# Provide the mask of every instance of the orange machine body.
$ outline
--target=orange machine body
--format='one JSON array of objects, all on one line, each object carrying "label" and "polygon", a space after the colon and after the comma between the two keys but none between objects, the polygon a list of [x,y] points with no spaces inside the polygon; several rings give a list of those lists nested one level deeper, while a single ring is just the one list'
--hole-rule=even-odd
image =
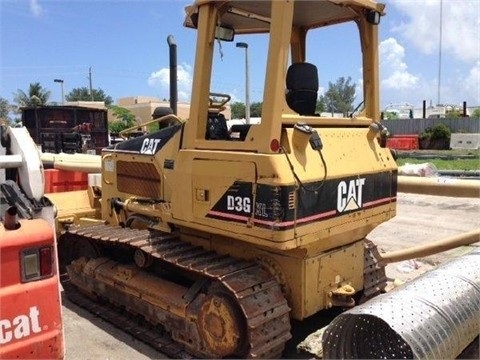
[{"label": "orange machine body", "polygon": [[56,253],[56,240],[53,228],[48,222],[42,219],[33,219],[29,220],[19,220],[14,230],[8,230],[0,221],[0,358],[45,359],[58,359],[64,357],[64,339],[61,312],[61,306],[58,269]]}]

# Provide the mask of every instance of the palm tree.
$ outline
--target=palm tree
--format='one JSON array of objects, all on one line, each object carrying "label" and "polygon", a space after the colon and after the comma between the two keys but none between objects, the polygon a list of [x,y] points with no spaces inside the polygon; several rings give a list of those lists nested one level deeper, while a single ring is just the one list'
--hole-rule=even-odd
[{"label": "palm tree", "polygon": [[29,90],[27,95],[23,90],[18,89],[16,94],[14,94],[14,102],[16,102],[19,107],[23,107],[38,106],[44,105],[48,102],[51,92],[43,88],[39,82],[29,84]]}]

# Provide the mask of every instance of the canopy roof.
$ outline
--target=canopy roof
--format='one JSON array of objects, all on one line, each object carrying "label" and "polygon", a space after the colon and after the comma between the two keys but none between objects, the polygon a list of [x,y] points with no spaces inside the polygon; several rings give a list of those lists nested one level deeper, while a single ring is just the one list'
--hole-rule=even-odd
[{"label": "canopy roof", "polygon": [[[210,0],[197,0],[195,4],[186,8],[187,14],[184,25],[187,27],[195,28],[194,19],[199,6],[206,3],[215,3],[221,14],[220,25],[235,29],[236,34],[261,33],[269,32],[271,13],[271,1],[263,0],[257,0],[253,1],[247,0],[218,1]],[[358,11],[364,10],[373,10],[383,14],[384,4],[379,3],[369,0],[295,0],[293,26],[307,30],[332,24],[350,21],[354,20],[358,15]]]}]

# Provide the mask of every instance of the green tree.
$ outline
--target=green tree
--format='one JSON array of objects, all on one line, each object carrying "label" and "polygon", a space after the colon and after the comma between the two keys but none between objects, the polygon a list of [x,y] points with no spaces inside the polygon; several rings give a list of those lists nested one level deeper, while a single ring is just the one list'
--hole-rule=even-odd
[{"label": "green tree", "polygon": [[340,77],[335,84],[329,81],[329,88],[325,94],[325,102],[329,111],[336,112],[341,112],[343,116],[347,116],[349,112],[353,110],[353,103],[355,99],[355,91],[356,83],[351,83],[352,79],[349,76],[346,80],[344,77]]},{"label": "green tree", "polygon": [[473,111],[472,116],[474,118],[480,118],[480,108],[477,108]]},{"label": "green tree", "polygon": [[0,97],[0,120],[7,120],[7,122],[10,122],[11,120],[9,116],[9,114],[12,109],[8,101],[2,97]]},{"label": "green tree", "polygon": [[384,113],[384,115],[385,119],[390,120],[400,119],[399,118],[399,117],[397,113],[395,112],[388,111]]},{"label": "green tree", "polygon": [[125,108],[114,105],[111,105],[107,107],[112,110],[112,114],[118,119],[109,123],[109,128],[110,132],[119,134],[118,133],[123,130],[131,127],[136,124],[135,115],[129,110]]},{"label": "green tree", "polygon": [[326,103],[325,96],[322,95],[317,99],[315,111],[318,115],[319,114],[326,111],[327,108]]},{"label": "green tree", "polygon": [[[67,101],[92,101],[92,97],[90,91],[87,87],[82,87],[80,88],[75,88],[70,91],[65,97]],[[113,99],[109,96],[105,94],[105,92],[101,89],[92,89],[93,97],[93,101],[103,101],[107,107],[113,103]]]},{"label": "green tree", "polygon": [[18,89],[16,93],[14,93],[14,102],[20,107],[26,107],[46,105],[49,99],[51,92],[45,89],[41,86],[39,82],[29,84],[29,89],[27,93],[22,90]]},{"label": "green tree", "polygon": [[453,110],[447,112],[445,116],[446,118],[453,119],[458,119],[463,116],[462,115],[461,111],[457,109],[453,109]]},{"label": "green tree", "polygon": [[262,107],[263,103],[261,102],[255,102],[250,104],[250,116],[253,117],[261,117],[262,111]]},{"label": "green tree", "polygon": [[231,118],[234,119],[244,119],[245,117],[245,104],[240,102],[235,102],[231,104]]}]

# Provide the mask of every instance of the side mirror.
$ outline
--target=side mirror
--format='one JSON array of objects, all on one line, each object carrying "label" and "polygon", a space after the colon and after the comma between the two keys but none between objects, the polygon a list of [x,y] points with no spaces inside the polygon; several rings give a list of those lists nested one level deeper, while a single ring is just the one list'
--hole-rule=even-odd
[{"label": "side mirror", "polygon": [[380,23],[381,15],[379,12],[372,10],[371,10],[367,12],[367,17],[366,15],[367,22],[374,25],[378,25]]}]

